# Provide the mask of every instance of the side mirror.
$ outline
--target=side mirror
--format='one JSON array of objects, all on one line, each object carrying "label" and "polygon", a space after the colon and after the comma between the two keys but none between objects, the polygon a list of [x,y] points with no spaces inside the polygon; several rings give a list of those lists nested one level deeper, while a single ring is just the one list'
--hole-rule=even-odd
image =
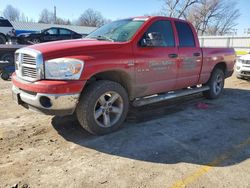
[{"label": "side mirror", "polygon": [[164,46],[164,40],[161,33],[157,32],[151,32],[153,33],[148,33],[145,37],[144,36],[140,42],[140,46],[143,47],[157,47]]}]

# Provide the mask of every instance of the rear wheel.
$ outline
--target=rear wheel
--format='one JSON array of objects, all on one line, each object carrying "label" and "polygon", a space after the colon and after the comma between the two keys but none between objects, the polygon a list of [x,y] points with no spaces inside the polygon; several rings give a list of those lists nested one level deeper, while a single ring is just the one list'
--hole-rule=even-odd
[{"label": "rear wheel", "polygon": [[220,69],[215,69],[212,73],[212,74],[209,80],[206,85],[209,86],[210,90],[203,92],[204,96],[209,99],[213,99],[218,98],[221,94],[223,90],[224,86],[225,78],[224,72]]},{"label": "rear wheel", "polygon": [[39,44],[41,41],[38,39],[32,39],[32,43],[35,44]]},{"label": "rear wheel", "polygon": [[119,84],[115,82],[109,81],[98,81],[87,87],[82,96],[76,110],[77,118],[81,126],[89,132],[96,135],[101,135],[110,133],[120,129],[126,117],[128,110],[129,103],[128,100],[128,96],[126,90]]}]

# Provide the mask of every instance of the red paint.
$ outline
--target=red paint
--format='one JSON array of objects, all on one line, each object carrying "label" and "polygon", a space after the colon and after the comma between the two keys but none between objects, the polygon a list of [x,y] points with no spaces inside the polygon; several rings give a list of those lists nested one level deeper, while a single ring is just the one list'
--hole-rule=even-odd
[{"label": "red paint", "polygon": [[80,93],[82,90],[86,82],[82,81],[51,81],[47,80],[39,81],[32,83],[30,83],[22,81],[16,77],[15,72],[12,76],[12,81],[15,86],[22,89],[27,91],[31,91],[36,93],[55,94],[71,94]]},{"label": "red paint", "polygon": [[[45,43],[28,47],[40,51],[43,55],[44,60],[63,57],[70,57],[79,59],[85,62],[84,70],[79,81],[39,81],[34,83],[24,84],[13,78],[13,82],[16,86],[30,91],[48,93],[68,93],[68,91],[80,92],[85,85],[86,81],[90,79],[92,76],[102,72],[111,71],[117,71],[126,78],[129,86],[131,98],[149,95],[187,87],[199,84],[203,84],[207,82],[215,65],[221,62],[225,62],[227,67],[227,71],[233,71],[235,56],[233,49],[225,48],[200,48],[198,38],[193,26],[191,26],[194,36],[196,46],[191,48],[179,48],[179,41],[174,23],[178,19],[162,17],[147,17],[149,18],[142,26],[130,41],[126,42],[117,42],[90,40],[74,40]],[[170,20],[174,31],[176,46],[164,48],[143,48],[138,46],[138,43],[151,24],[159,20]],[[158,65],[151,62],[157,62],[172,61],[173,63],[167,69],[162,71],[156,70]],[[188,69],[185,68],[185,62],[186,58],[193,58],[195,66]],[[178,53],[178,58],[169,60],[168,54]],[[193,57],[193,54],[198,52],[202,55],[199,57]],[[131,61],[134,66],[128,66]]]}]

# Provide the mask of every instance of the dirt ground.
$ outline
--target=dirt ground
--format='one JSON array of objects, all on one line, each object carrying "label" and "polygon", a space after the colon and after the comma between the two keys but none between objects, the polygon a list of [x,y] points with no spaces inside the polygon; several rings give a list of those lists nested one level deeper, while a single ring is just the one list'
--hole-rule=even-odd
[{"label": "dirt ground", "polygon": [[82,130],[74,119],[70,117],[58,117],[46,116],[24,109],[13,102],[11,98],[11,82],[0,81],[0,187],[109,187],[228,187],[250,187],[250,82],[233,78],[226,80],[226,87],[223,95],[217,100],[206,100],[201,95],[197,95],[173,101],[130,110],[129,115],[123,129],[115,133],[99,137],[93,136]]}]

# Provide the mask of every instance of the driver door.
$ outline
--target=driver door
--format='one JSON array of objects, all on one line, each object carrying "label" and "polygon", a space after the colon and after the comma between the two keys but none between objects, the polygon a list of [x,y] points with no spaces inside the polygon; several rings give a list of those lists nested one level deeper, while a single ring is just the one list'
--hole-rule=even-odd
[{"label": "driver door", "polygon": [[136,82],[137,88],[140,92],[139,96],[144,96],[173,90],[176,84],[177,66],[178,49],[175,43],[175,39],[174,35],[172,22],[168,20],[159,20],[152,23],[152,24],[145,33],[140,41],[134,51],[135,55],[135,62]]}]

